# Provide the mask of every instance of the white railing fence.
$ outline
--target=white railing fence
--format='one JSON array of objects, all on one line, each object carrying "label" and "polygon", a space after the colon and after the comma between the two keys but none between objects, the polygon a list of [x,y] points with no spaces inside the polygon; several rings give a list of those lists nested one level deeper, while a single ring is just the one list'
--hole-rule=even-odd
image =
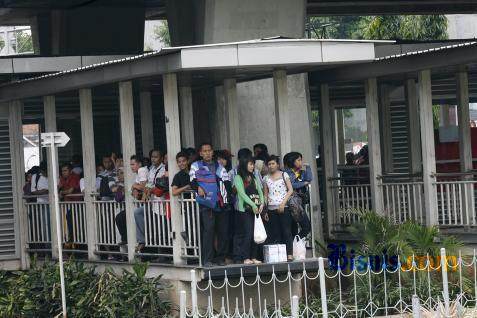
[{"label": "white railing fence", "polygon": [[477,182],[472,174],[458,174],[451,176],[445,174],[442,176],[438,175],[435,184],[437,195],[438,220],[440,225],[447,226],[468,226],[477,225],[475,199],[475,194]]},{"label": "white railing fence", "polygon": [[28,219],[28,225],[27,246],[29,250],[46,250],[51,248],[50,215],[49,203],[45,203],[29,202],[35,200],[36,202],[36,197],[32,198],[26,198],[25,207]]},{"label": "white railing fence", "polygon": [[116,225],[116,219],[121,212],[126,210],[124,202],[120,203],[113,201],[103,201],[97,200],[93,202],[96,222],[96,253],[100,254],[104,253],[111,254],[111,247],[117,247],[121,240],[119,231]]},{"label": "white railing fence", "polygon": [[87,243],[86,213],[85,204],[83,201],[67,201],[59,203],[62,218],[63,238],[63,243],[73,244],[69,247],[74,249],[76,246],[74,245],[86,245]]},{"label": "white railing fence", "polygon": [[335,224],[342,225],[349,225],[359,220],[359,216],[354,212],[358,210],[369,210],[372,208],[371,203],[371,198],[370,183],[360,183],[360,179],[352,178],[348,179],[342,178],[333,178],[331,181],[331,188],[333,193],[333,197],[335,210]]},{"label": "white railing fence", "polygon": [[383,189],[383,193],[385,213],[387,215],[396,222],[405,222],[411,220],[421,224],[425,224],[424,193],[424,186],[421,177],[415,179],[413,176],[405,174],[399,174],[391,176],[382,176],[380,185]]},{"label": "white railing fence", "polygon": [[239,317],[243,318],[258,317],[388,317],[477,317],[477,258],[475,254],[469,256],[455,255],[446,255],[446,250],[442,248],[439,255],[413,255],[409,257],[385,256],[354,259],[341,266],[339,260],[319,258],[314,268],[309,269],[310,261],[303,265],[302,271],[294,272],[290,270],[281,273],[274,271],[262,278],[257,269],[257,274],[251,277],[246,277],[242,274],[237,278],[228,278],[225,270],[225,279],[218,281],[209,280],[198,283],[195,271],[191,270],[191,286],[189,292],[180,291],[180,317]]},{"label": "white railing fence", "polygon": [[181,208],[182,224],[182,231],[180,234],[184,241],[181,253],[183,258],[190,259],[198,259],[201,264],[200,255],[200,224],[199,209],[198,205],[195,200],[195,193],[190,192],[182,194],[179,200]]}]

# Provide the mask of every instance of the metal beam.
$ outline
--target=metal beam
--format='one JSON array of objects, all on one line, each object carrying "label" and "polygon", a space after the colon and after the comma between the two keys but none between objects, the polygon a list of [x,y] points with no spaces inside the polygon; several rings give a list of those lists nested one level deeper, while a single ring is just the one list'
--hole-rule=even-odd
[{"label": "metal beam", "polygon": [[477,45],[466,46],[448,49],[444,49],[421,54],[385,59],[368,63],[355,64],[324,71],[310,73],[311,82],[316,83],[327,83],[344,81],[361,80],[372,77],[382,77],[386,76],[410,73],[415,76],[415,73],[421,70],[432,69],[444,67],[455,66],[477,62]]}]

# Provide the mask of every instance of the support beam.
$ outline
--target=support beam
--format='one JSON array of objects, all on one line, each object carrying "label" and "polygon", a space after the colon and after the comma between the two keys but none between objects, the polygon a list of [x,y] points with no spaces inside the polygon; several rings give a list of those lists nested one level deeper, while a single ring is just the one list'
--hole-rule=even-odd
[{"label": "support beam", "polygon": [[434,135],[432,104],[431,74],[430,70],[423,70],[418,73],[419,107],[421,134],[422,154],[423,170],[424,196],[424,203],[426,214],[426,225],[431,226],[438,224],[437,211],[437,197],[436,188],[434,184],[435,180],[436,166],[435,154]]},{"label": "support beam", "polygon": [[180,108],[181,137],[182,147],[187,148],[191,147],[195,148],[194,118],[193,111],[193,107],[192,90],[190,86],[179,87],[179,96],[180,100],[179,104]]},{"label": "support beam", "polygon": [[30,259],[28,254],[25,249],[28,235],[28,217],[25,208],[24,202],[22,197],[24,180],[23,176],[25,172],[24,165],[23,135],[22,118],[23,103],[17,100],[9,103],[9,126],[10,146],[11,158],[15,160],[11,160],[13,202],[15,213],[15,232],[16,250],[21,262],[22,269],[26,269],[29,267]]},{"label": "support beam", "polygon": [[365,81],[366,116],[368,139],[368,151],[369,161],[370,181],[372,208],[377,214],[384,214],[384,206],[382,188],[379,179],[382,175],[381,152],[379,120],[378,93],[377,82],[377,78],[370,78]]},{"label": "support beam", "polygon": [[390,87],[386,85],[382,85],[380,93],[380,110],[381,118],[380,122],[381,134],[382,137],[381,142],[381,146],[383,158],[382,162],[383,164],[383,171],[387,173],[392,173],[394,169],[393,168],[392,142],[391,121],[391,117],[390,100],[389,96],[390,92]]},{"label": "support beam", "polygon": [[276,122],[277,140],[277,147],[279,155],[282,157],[287,153],[291,151],[291,142],[290,119],[290,115],[288,101],[288,91],[287,76],[286,71],[282,70],[277,70],[273,72],[274,91],[275,109]]},{"label": "support beam", "polygon": [[[473,170],[472,151],[472,146],[470,124],[469,95],[469,90],[468,75],[467,71],[462,71],[456,74],[457,83],[456,87],[458,120],[459,142],[460,164],[461,172],[467,173]],[[464,184],[467,195],[462,195],[461,199],[466,201],[464,204],[464,209],[463,213],[467,215],[461,217],[467,219],[475,225],[474,185],[472,183]],[[469,181],[473,179],[473,175],[464,175],[463,180]]]},{"label": "support beam", "polygon": [[472,158],[472,148],[470,126],[469,94],[468,80],[468,76],[467,72],[460,72],[456,74],[457,82],[457,97],[458,103],[457,107],[458,115],[459,147],[460,153],[460,160],[461,172],[468,172],[473,169]]},{"label": "support beam", "polygon": [[337,154],[338,164],[345,164],[345,144],[344,123],[344,115],[343,113],[344,111],[341,107],[340,109],[336,109],[335,113],[336,117],[336,143],[337,147],[336,152]]},{"label": "support beam", "polygon": [[218,149],[223,149],[227,148],[228,133],[226,125],[226,118],[224,88],[223,86],[216,86],[215,89],[215,117],[211,117],[212,121],[211,120],[212,126],[211,124],[212,141],[214,145]]},{"label": "support beam", "polygon": [[[237,88],[235,79],[225,79],[223,86],[224,98],[225,112],[227,136],[227,148],[233,153],[237,152],[240,147],[240,140],[239,117],[239,112],[237,102]],[[237,158],[233,156],[233,166],[237,165]]]},{"label": "support beam", "polygon": [[129,167],[129,160],[131,156],[135,154],[136,149],[135,142],[134,117],[133,104],[133,96],[132,83],[129,81],[119,83],[119,95],[121,138],[122,149],[125,169],[125,190],[126,194],[125,198],[126,218],[128,245],[128,258],[130,262],[134,261],[136,241],[136,228],[134,216],[134,199],[130,193],[130,190],[134,182],[134,175],[132,171]]},{"label": "support beam", "polygon": [[[54,201],[54,191],[58,191],[54,187],[51,178],[53,169],[56,169],[57,163],[52,162],[50,151],[47,151],[47,161],[49,192],[49,200],[50,206],[49,210],[50,218],[50,228],[51,246],[52,258],[57,259],[58,257],[58,249],[56,237],[57,237],[56,228],[57,230],[56,223],[57,221],[61,222],[61,220],[56,220],[56,214],[54,210],[51,206]],[[44,106],[44,110],[45,132],[57,132],[56,113],[55,96],[51,95],[49,96],[44,96],[43,100]]]},{"label": "support beam", "polygon": [[[177,75],[174,73],[163,75],[163,87],[164,103],[166,126],[166,132],[167,148],[169,153],[174,154],[181,150],[180,126],[179,117],[179,99],[177,85]],[[173,261],[175,265],[183,264],[184,260],[181,258],[182,244],[182,238],[179,234],[182,230],[182,221],[180,204],[177,196],[171,196],[170,199],[172,230],[175,234],[173,237]],[[176,164],[170,164],[169,167],[169,186],[171,186],[174,175],[179,172],[178,168]]]},{"label": "support beam", "polygon": [[93,195],[96,191],[96,175],[95,154],[94,135],[93,120],[92,97],[92,93],[91,89],[79,89],[79,95],[81,128],[82,151],[83,161],[84,182],[85,186],[84,193],[84,197],[86,216],[87,235],[88,255],[88,260],[94,260],[99,259],[95,253],[96,241],[95,239],[96,235],[95,208],[93,200]]},{"label": "support beam", "polygon": [[151,92],[145,91],[140,93],[140,111],[141,127],[142,149],[143,156],[148,156],[150,150],[154,149],[153,119],[152,107]]},{"label": "support beam", "polygon": [[321,84],[321,102],[319,106],[319,125],[321,140],[321,151],[320,155],[324,181],[325,189],[325,205],[328,237],[332,237],[332,233],[336,218],[335,213],[337,212],[334,205],[332,186],[332,182],[330,180],[334,175],[333,139],[331,117],[331,112],[334,110],[330,107],[329,88],[328,84]]},{"label": "support beam", "polygon": [[414,79],[408,79],[405,83],[405,92],[407,104],[409,141],[410,167],[410,174],[417,174],[422,172],[422,162],[420,129],[419,116],[418,94],[416,88],[416,83]]}]

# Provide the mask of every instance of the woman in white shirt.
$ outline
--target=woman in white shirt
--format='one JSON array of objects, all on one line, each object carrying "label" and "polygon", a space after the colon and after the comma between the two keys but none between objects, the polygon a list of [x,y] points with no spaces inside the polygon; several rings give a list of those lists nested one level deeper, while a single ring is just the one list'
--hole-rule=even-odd
[{"label": "woman in white shirt", "polygon": [[279,157],[272,155],[267,159],[268,173],[263,179],[265,200],[268,205],[268,216],[270,224],[271,236],[271,240],[273,244],[281,243],[286,245],[288,260],[293,260],[293,241],[291,229],[292,225],[292,219],[290,211],[287,205],[288,200],[293,193],[293,189],[288,174],[281,171],[279,164]]}]

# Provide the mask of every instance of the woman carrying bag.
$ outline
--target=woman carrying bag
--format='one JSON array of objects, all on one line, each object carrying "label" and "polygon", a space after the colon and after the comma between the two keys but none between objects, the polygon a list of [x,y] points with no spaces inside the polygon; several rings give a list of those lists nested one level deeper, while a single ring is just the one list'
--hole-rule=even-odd
[{"label": "woman carrying bag", "polygon": [[254,175],[254,161],[252,157],[241,158],[239,162],[238,172],[234,179],[234,186],[237,192],[238,210],[235,216],[235,226],[236,224],[234,239],[234,260],[236,263],[251,264],[259,264],[262,262],[257,259],[258,246],[254,241],[254,226],[256,217],[260,218],[260,214],[263,210],[264,206],[264,197],[260,181]]}]

